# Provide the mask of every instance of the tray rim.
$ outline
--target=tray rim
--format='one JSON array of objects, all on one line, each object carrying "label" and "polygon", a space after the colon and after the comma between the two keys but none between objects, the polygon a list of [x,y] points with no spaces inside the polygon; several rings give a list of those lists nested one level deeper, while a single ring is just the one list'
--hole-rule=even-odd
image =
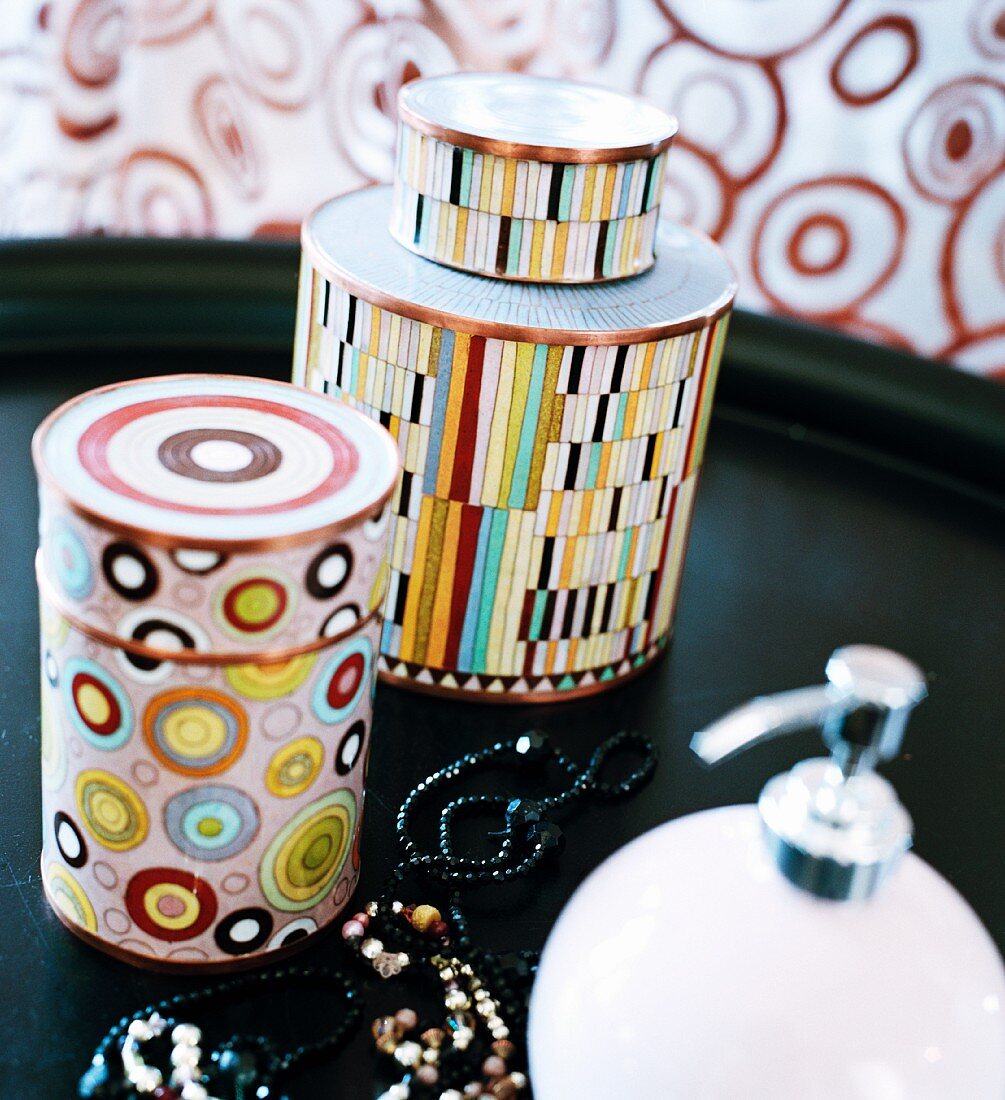
[{"label": "tray rim", "polygon": [[[0,376],[7,356],[85,348],[222,348],[292,352],[300,248],[296,240],[206,240],[139,238],[80,238],[0,241]],[[789,318],[759,314],[740,308],[733,311],[716,403],[829,435],[922,469],[1000,502],[1005,502],[1005,386],[945,364]],[[110,315],[111,300],[119,307]]]}]

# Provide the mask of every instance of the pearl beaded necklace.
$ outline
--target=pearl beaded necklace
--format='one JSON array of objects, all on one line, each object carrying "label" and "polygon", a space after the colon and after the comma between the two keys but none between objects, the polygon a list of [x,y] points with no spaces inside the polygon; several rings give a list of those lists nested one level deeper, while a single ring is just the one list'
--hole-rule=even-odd
[{"label": "pearl beaded necklace", "polygon": [[[371,1029],[377,1049],[400,1066],[405,1076],[388,1088],[380,1100],[516,1100],[529,1087],[512,1034],[521,1027],[537,957],[531,952],[489,953],[474,945],[460,902],[464,888],[521,878],[564,847],[562,831],[548,819],[586,796],[605,802],[633,795],[651,777],[657,760],[652,742],[635,732],[621,732],[601,743],[584,768],[549,744],[546,735],[533,731],[461,758],[427,777],[409,793],[398,812],[396,827],[404,857],[389,877],[383,892],[342,925],[343,940],[382,979],[394,978],[410,967],[434,975],[446,1015],[443,1027],[430,1026],[410,1038],[419,1026],[418,1014],[409,1008],[374,1019]],[[109,1029],[80,1083],[79,1095],[87,1100],[155,1097],[159,1100],[220,1100],[240,1074],[241,1090],[253,1082],[258,1100],[272,1099],[274,1080],[293,1071],[309,1057],[332,1056],[346,1043],[360,1022],[360,992],[352,978],[325,967],[287,967],[235,978],[149,1006]],[[279,1054],[265,1036],[235,1037],[215,1048],[204,1071],[199,1027],[174,1021],[173,1012],[247,993],[270,983],[320,985],[345,999],[327,1035]],[[559,793],[527,799],[490,794],[461,796],[440,806],[436,849],[425,851],[413,837],[414,818],[435,793],[472,772],[511,765],[544,771],[549,766],[567,779],[569,785]],[[496,853],[486,858],[457,854],[454,832],[456,822],[466,813],[498,812],[505,824]],[[406,905],[397,898],[410,875],[450,889],[446,920],[432,904]],[[165,1086],[162,1072],[143,1058],[141,1048],[170,1029],[172,1045],[170,1083]],[[614,784],[599,779],[617,752],[628,750],[642,758],[633,772]],[[446,1082],[455,1078],[463,1082],[461,1091]]]}]

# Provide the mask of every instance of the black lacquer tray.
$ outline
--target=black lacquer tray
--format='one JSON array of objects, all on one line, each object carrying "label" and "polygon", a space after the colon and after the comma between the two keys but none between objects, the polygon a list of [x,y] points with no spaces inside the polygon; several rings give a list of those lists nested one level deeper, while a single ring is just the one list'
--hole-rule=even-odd
[{"label": "black lacquer tray", "polygon": [[[686,749],[692,730],[755,693],[820,681],[826,655],[839,644],[862,641],[899,648],[927,669],[932,691],[910,726],[904,756],[885,770],[916,820],[916,851],[956,884],[1005,948],[1005,893],[1001,860],[1005,835],[1005,389],[938,365],[809,328],[739,313],[732,324],[691,540],[674,644],[655,669],[608,695],[552,707],[503,709],[422,698],[385,687],[378,693],[360,895],[374,894],[396,855],[392,820],[402,795],[425,774],[469,749],[538,725],[584,758],[603,736],[629,725],[654,737],[662,755],[654,783],[628,804],[594,807],[563,822],[569,844],[559,864],[530,883],[470,900],[475,930],[489,946],[539,947],[567,897],[594,865],[634,836],[669,818],[709,806],[754,800],[766,779],[820,748],[812,732],[761,746],[715,771],[704,770]],[[294,245],[123,241],[0,244],[0,441],[3,511],[0,527],[0,622],[3,632],[0,743],[4,789],[0,804],[0,954],[5,982],[0,1007],[0,1093],[6,1097],[69,1097],[96,1041],[118,1016],[192,983],[135,970],[82,946],[49,913],[39,885],[38,671],[36,606],[32,562],[37,537],[35,491],[28,450],[34,425],[57,403],[86,388],[134,375],[195,370],[289,376],[298,251]],[[376,1095],[371,1042],[361,1034],[340,1060],[289,1081],[291,1096],[351,1100]],[[256,1005],[259,1027],[281,1034],[294,1015],[321,1033],[331,1004],[296,992]],[[303,955],[304,962],[337,962],[338,937],[322,938]],[[384,989],[372,1003],[374,1013],[409,1000],[400,989]]]}]

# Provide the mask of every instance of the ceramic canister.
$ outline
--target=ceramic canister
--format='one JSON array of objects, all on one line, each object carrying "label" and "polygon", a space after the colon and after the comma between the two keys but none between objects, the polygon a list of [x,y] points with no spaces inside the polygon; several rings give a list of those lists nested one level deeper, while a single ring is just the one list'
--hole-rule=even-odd
[{"label": "ceramic canister", "polygon": [[196,375],[143,380],[92,391],[57,409],[37,431],[32,451],[40,483],[40,550],[37,567],[42,609],[42,681],[43,883],[56,913],[85,940],[131,961],[155,966],[234,967],[269,959],[335,919],[356,883],[377,646],[380,636],[389,499],[400,473],[393,441],[379,425],[341,404],[279,382]]},{"label": "ceramic canister", "polygon": [[554,282],[594,282],[635,274],[652,267],[666,153],[677,127],[674,118],[641,98],[590,85],[525,75],[463,73],[416,80],[405,85],[399,93],[399,128],[390,230],[399,242],[418,254],[467,271],[507,279]]},{"label": "ceramic canister", "polygon": [[380,420],[396,439],[405,467],[400,489],[392,499],[391,571],[379,665],[384,676],[410,686],[506,701],[560,699],[597,690],[635,672],[656,656],[668,640],[714,386],[736,283],[720,250],[696,232],[665,223],[658,232],[658,263],[640,276],[599,285],[540,285],[473,276],[417,257],[383,231],[391,206],[391,189],[377,187],[346,195],[323,205],[305,224],[293,379],[313,390],[336,394]]}]

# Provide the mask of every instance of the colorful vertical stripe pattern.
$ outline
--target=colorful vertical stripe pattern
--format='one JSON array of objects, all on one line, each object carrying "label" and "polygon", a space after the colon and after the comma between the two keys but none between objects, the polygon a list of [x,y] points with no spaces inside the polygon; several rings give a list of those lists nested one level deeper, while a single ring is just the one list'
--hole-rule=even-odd
[{"label": "colorful vertical stripe pattern", "polygon": [[685,334],[653,342],[603,346],[562,346],[496,339],[452,331],[374,307],[326,280],[304,260],[302,312],[293,380],[341,398],[380,421],[397,440],[405,471],[392,505],[391,572],[382,641],[381,669],[403,679],[466,691],[548,695],[613,679],[647,662],[666,642],[674,611],[697,477],[728,316]]},{"label": "colorful vertical stripe pattern", "polygon": [[652,266],[666,151],[650,158],[602,164],[555,163],[509,158],[458,147],[423,134],[401,122],[399,130],[391,230],[397,240],[422,256],[468,271],[489,276],[547,282],[591,282],[639,273]]}]

